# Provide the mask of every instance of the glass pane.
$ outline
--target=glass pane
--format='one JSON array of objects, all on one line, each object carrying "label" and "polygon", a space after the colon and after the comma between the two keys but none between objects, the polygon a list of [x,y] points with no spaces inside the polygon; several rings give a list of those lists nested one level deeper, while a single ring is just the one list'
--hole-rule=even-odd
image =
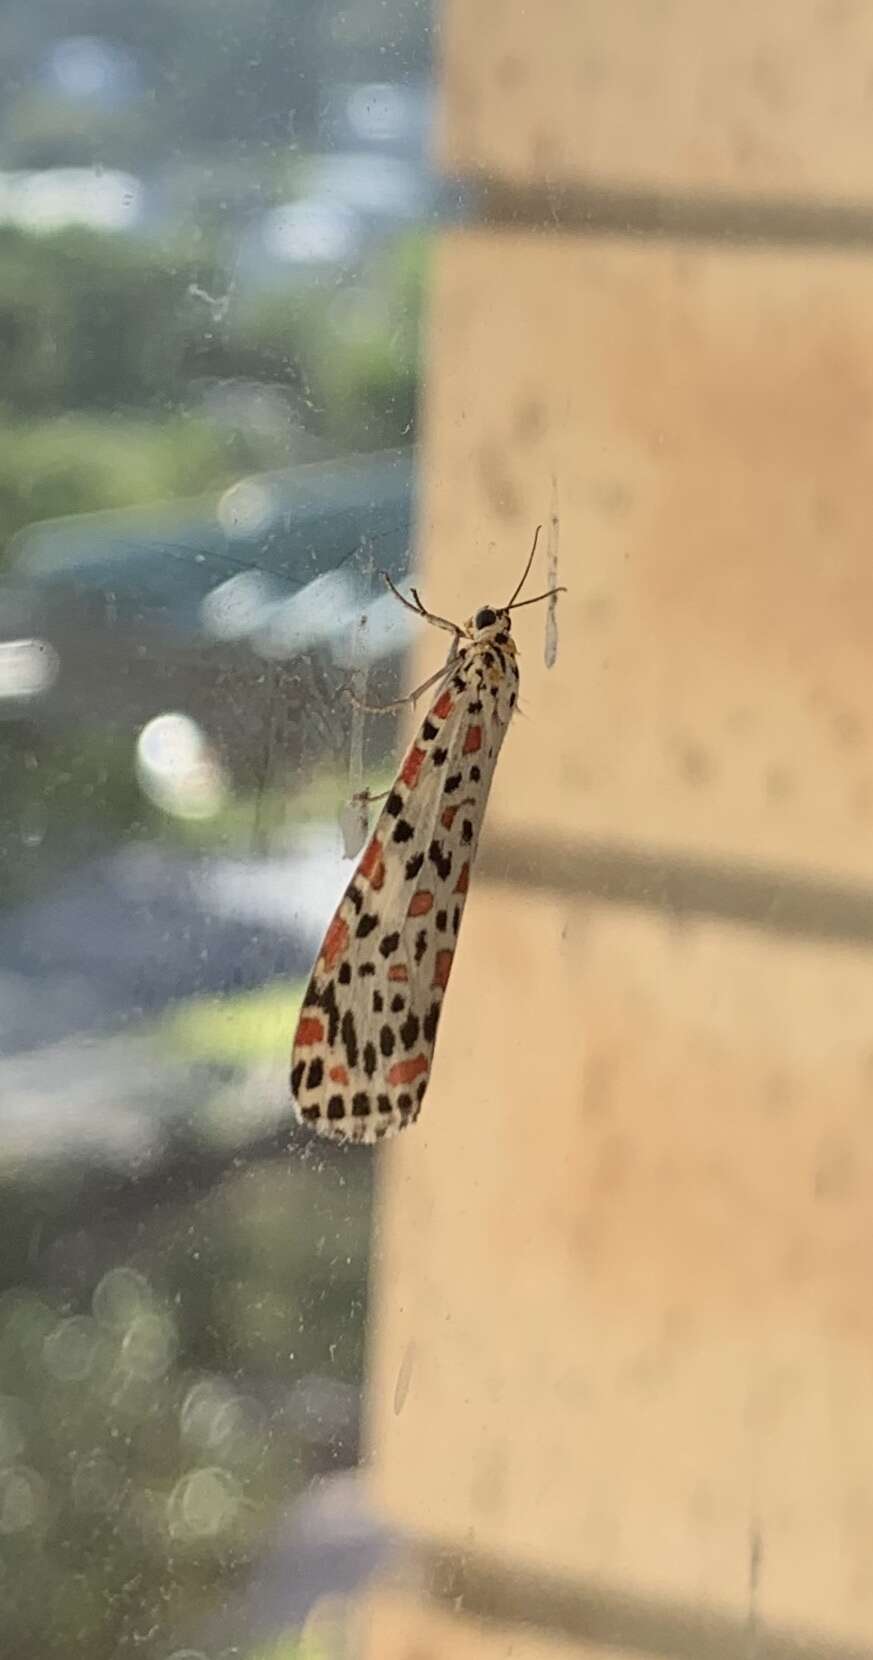
[{"label": "glass pane", "polygon": [[0,850],[0,1653],[22,1657],[149,1657],[296,1652],[294,1635],[323,1591],[368,1571],[381,1549],[350,1488],[325,1486],[357,1464],[373,1159],[309,1146],[290,1109],[287,1060],[303,983],[361,832],[354,793],[380,788],[394,761],[398,715],[364,719],[348,692],[379,704],[405,691],[412,625],[379,574],[405,579],[416,511],[413,454],[426,241],[437,194],[428,156],[432,93],[430,14],[414,0],[344,6],[319,0],[195,0],[187,5],[39,1],[4,18],[0,76]]}]

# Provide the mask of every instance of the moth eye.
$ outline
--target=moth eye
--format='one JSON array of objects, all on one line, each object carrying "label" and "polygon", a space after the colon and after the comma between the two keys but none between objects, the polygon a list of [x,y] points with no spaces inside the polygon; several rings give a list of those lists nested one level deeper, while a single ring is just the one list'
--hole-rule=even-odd
[{"label": "moth eye", "polygon": [[488,607],[481,609],[475,614],[474,625],[477,629],[484,629],[493,625],[497,621],[495,611]]}]

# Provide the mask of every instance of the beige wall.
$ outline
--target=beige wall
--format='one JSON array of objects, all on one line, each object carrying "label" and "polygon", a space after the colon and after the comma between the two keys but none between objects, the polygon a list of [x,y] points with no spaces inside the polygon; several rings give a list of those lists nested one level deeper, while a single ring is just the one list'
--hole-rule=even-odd
[{"label": "beige wall", "polygon": [[563,648],[556,672],[542,672],[542,617],[532,610],[517,618],[527,720],[518,723],[502,766],[493,821],[536,832],[565,831],[851,874],[865,881],[873,872],[873,708],[870,672],[873,618],[873,258],[818,249],[768,250],[490,232],[446,238],[437,258],[427,383],[423,532],[429,602],[465,614],[477,603],[506,596],[526,555],[533,525],[549,513],[552,476],[557,479],[563,578],[571,589],[559,606]]},{"label": "beige wall", "polygon": [[463,173],[483,172],[540,187],[555,181],[707,193],[733,191],[758,195],[870,201],[869,147],[873,131],[873,14],[864,0],[734,0],[730,6],[703,0],[526,0],[443,0],[442,157],[447,168]]},{"label": "beige wall", "polygon": [[[518,613],[525,709],[504,749],[423,1119],[385,1154],[376,1252],[370,1402],[373,1495],[392,1517],[472,1572],[458,1608],[425,1570],[416,1589],[376,1599],[368,1613],[370,1660],[602,1653],[586,1597],[611,1610],[609,1653],[873,1654],[873,476],[873,250],[824,241],[813,219],[794,244],[586,233],[569,197],[548,211],[550,180],[624,189],[773,196],[830,202],[873,196],[873,14],[863,5],[570,4],[453,4],[446,7],[443,157],[456,170],[487,175],[523,219],[541,189],[541,225],[496,224],[444,235],[437,250],[427,352],[421,531],[427,599],[452,616],[508,594],[557,481],[562,581],[558,666],[544,670],[542,614]],[[674,883],[693,873],[698,899],[685,919],[672,915],[659,861]],[[498,1564],[490,1609],[475,1592],[477,1563]]]}]

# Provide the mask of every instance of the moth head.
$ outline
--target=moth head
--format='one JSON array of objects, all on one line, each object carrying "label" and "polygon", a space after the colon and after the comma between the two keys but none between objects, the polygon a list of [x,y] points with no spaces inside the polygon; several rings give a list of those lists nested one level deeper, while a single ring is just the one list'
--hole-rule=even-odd
[{"label": "moth head", "polygon": [[502,636],[508,638],[510,627],[509,613],[506,607],[486,606],[480,608],[466,624],[465,631],[470,639],[476,643],[494,640]]}]

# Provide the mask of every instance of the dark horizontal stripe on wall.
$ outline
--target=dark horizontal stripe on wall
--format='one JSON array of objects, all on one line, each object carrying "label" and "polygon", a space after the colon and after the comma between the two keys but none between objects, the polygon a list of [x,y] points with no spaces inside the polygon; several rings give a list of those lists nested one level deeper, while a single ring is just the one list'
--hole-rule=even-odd
[{"label": "dark horizontal stripe on wall", "polygon": [[543,233],[590,234],[748,244],[873,248],[873,204],[778,198],[751,198],[722,194],[686,196],[626,189],[608,189],[583,183],[525,186],[487,177],[450,181],[446,193],[466,204],[456,222],[467,225],[527,229]]},{"label": "dark horizontal stripe on wall", "polygon": [[782,869],[721,862],[616,843],[599,843],[547,837],[496,834],[486,837],[476,864],[491,882],[504,882],[520,888],[589,897],[602,902],[650,909],[674,919],[705,917],[728,921],[771,933],[864,946],[873,945],[873,887],[819,880]]},{"label": "dark horizontal stripe on wall", "polygon": [[429,1597],[460,1614],[511,1628],[534,1628],[537,1633],[660,1660],[873,1660],[873,1648],[856,1646],[805,1628],[796,1633],[767,1627],[750,1616],[731,1616],[683,1602],[649,1598],[605,1585],[536,1573],[506,1561],[427,1544],[416,1551]]}]

